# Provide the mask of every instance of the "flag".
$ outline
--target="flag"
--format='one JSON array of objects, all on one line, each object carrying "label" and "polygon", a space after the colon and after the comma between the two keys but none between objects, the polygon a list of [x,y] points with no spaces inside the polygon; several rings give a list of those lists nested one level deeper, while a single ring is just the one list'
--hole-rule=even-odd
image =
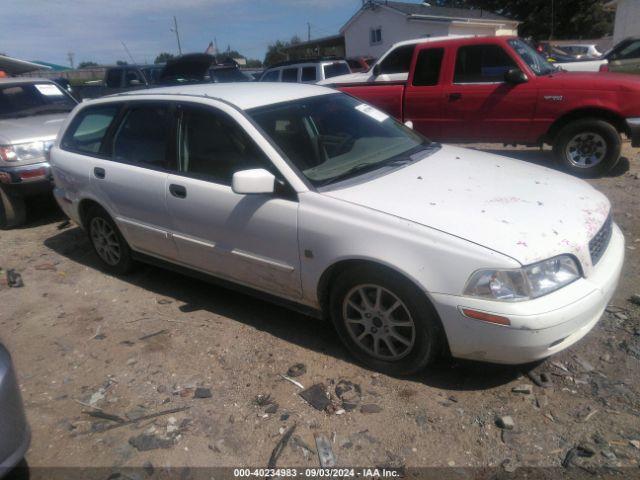
[{"label": "flag", "polygon": [[216,49],[213,43],[214,42],[210,42],[207,48],[204,53],[211,55],[216,55],[217,53]]}]

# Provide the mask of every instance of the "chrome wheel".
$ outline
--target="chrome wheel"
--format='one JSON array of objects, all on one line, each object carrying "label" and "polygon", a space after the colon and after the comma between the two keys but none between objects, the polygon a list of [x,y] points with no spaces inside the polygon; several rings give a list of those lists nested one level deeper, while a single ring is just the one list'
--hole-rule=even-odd
[{"label": "chrome wheel", "polygon": [[567,158],[572,165],[582,168],[589,168],[595,166],[605,159],[607,152],[607,146],[606,142],[602,136],[596,133],[590,132],[583,132],[574,136],[567,144],[565,153]]},{"label": "chrome wheel", "polygon": [[100,258],[110,266],[115,266],[120,262],[121,256],[121,247],[116,233],[113,227],[104,219],[100,217],[94,217],[90,223],[90,235],[94,246]]},{"label": "chrome wheel", "polygon": [[370,355],[383,360],[392,361],[398,360],[409,354],[414,346],[416,333],[414,321],[405,304],[392,292],[378,285],[366,284],[353,287],[344,298],[342,312],[347,331],[353,340]]}]

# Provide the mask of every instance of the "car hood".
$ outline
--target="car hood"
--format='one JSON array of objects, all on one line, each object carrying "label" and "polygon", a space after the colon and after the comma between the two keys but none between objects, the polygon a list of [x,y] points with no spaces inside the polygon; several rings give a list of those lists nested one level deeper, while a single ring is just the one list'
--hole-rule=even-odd
[{"label": "car hood", "polygon": [[370,80],[372,76],[369,72],[359,72],[357,73],[353,73],[331,77],[327,79],[317,82],[318,85],[329,85],[333,84],[354,83],[362,83],[366,82]]},{"label": "car hood", "polygon": [[37,115],[19,118],[6,118],[0,119],[0,144],[15,144],[32,141],[41,140],[54,140],[57,134],[68,114],[55,113],[47,115]]},{"label": "car hood", "polygon": [[569,90],[574,89],[597,91],[640,92],[640,86],[637,75],[617,73],[606,73],[587,71],[566,71],[552,74],[544,78],[542,87],[555,86],[565,88]]},{"label": "car hood", "polygon": [[610,211],[610,204],[607,198],[584,181],[548,168],[473,150],[444,146],[439,151],[420,161],[376,178],[349,186],[323,192],[323,194],[389,214],[462,238],[506,255],[525,265],[565,253],[574,254],[581,262],[587,273],[591,267],[588,243],[604,223]]}]

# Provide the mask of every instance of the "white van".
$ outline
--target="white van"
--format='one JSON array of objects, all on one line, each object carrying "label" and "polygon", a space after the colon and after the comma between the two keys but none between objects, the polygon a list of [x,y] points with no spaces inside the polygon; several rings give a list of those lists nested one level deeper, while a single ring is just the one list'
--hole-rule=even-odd
[{"label": "white van", "polygon": [[259,81],[264,82],[314,83],[326,79],[351,73],[348,63],[344,60],[326,60],[308,59],[283,62],[274,65],[264,71]]}]

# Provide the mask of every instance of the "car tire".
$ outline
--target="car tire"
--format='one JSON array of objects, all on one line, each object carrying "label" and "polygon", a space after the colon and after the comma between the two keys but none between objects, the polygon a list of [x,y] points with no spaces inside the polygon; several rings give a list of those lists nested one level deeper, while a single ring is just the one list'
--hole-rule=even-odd
[{"label": "car tire", "polygon": [[0,228],[7,229],[23,225],[26,221],[26,208],[24,198],[9,193],[4,188],[0,187]]},{"label": "car tire", "polygon": [[594,177],[602,175],[613,168],[620,158],[621,146],[622,141],[619,133],[613,125],[605,120],[594,118],[586,118],[571,122],[563,127],[556,136],[553,148],[557,164],[566,172],[582,177]]},{"label": "car tire", "polygon": [[94,205],[87,213],[85,223],[86,230],[91,244],[103,267],[109,273],[122,275],[128,273],[133,269],[134,263],[131,253],[131,249],[113,220],[109,214],[102,208]]},{"label": "car tire", "polygon": [[403,276],[389,269],[369,266],[360,266],[343,272],[336,278],[331,289],[329,306],[331,319],[340,338],[349,351],[360,361],[372,369],[396,376],[403,376],[412,374],[422,370],[434,360],[443,349],[445,337],[438,315],[425,294]]}]

